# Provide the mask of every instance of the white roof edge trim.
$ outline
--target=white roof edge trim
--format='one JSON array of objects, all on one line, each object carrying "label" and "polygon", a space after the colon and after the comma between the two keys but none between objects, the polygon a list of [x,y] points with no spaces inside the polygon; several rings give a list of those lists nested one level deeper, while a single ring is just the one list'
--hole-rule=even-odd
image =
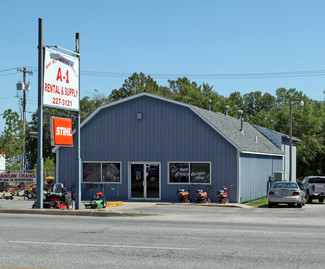
[{"label": "white roof edge trim", "polygon": [[[295,141],[299,142],[303,140],[301,139],[296,137],[292,137],[292,140]],[[285,134],[283,134],[282,137],[285,138],[290,139],[290,136]]]},{"label": "white roof edge trim", "polygon": [[239,152],[245,154],[260,155],[275,156],[281,157],[285,156],[284,152],[283,154],[277,154],[273,153],[275,154],[269,153],[256,152],[244,151]]}]

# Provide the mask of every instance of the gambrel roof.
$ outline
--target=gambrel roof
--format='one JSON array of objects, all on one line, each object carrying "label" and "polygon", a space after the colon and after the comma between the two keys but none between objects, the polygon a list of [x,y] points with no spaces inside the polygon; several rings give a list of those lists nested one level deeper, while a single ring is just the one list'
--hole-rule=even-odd
[{"label": "gambrel roof", "polygon": [[[190,110],[198,116],[236,148],[239,152],[252,154],[273,155],[282,156],[284,153],[251,124],[247,122],[243,122],[243,128],[241,131],[241,121],[233,117],[224,115],[224,114],[207,110],[194,106],[168,99],[155,95],[143,92],[139,94],[128,97],[102,106],[98,108],[81,124],[81,128],[85,125],[102,110],[125,102],[146,96],[146,97],[155,98],[160,100],[178,105]],[[55,151],[59,148],[57,147],[52,150]]]},{"label": "gambrel roof", "polygon": [[284,155],[284,153],[274,144],[268,139],[251,124],[247,122],[243,122],[243,127],[241,131],[241,120],[233,117],[227,116],[221,113],[209,111],[204,109],[193,106],[190,106],[192,110],[200,116],[204,120],[213,128],[232,144],[242,153],[249,153],[271,155]]}]

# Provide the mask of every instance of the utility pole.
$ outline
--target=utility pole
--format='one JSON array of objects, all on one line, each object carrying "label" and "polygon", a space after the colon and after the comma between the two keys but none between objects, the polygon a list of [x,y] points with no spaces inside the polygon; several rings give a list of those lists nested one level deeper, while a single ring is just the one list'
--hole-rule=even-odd
[{"label": "utility pole", "polygon": [[[33,72],[31,71],[27,71],[25,66],[23,69],[18,69],[16,70],[23,73],[23,83],[21,88],[23,91],[23,99],[22,103],[23,109],[23,143],[21,151],[22,160],[21,161],[21,171],[24,172],[25,172],[26,167],[25,160],[25,142],[26,124],[26,90],[30,90],[29,89],[29,84],[30,83],[26,84],[26,74],[33,75]],[[17,85],[17,90],[18,88],[18,83]]]}]

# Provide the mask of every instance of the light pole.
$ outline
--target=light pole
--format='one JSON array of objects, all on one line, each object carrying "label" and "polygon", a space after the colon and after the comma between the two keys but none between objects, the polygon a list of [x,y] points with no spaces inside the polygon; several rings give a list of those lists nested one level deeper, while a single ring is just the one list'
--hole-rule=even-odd
[{"label": "light pole", "polygon": [[[290,100],[289,120],[289,140],[290,138],[289,146],[289,181],[292,181],[292,116],[293,104],[294,104],[293,100]],[[304,101],[301,99],[299,103],[300,107],[303,107],[304,105]]]}]

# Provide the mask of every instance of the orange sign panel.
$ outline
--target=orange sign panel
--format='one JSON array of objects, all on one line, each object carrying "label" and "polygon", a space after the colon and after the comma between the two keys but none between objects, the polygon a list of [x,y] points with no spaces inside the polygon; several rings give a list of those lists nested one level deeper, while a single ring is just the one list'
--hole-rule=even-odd
[{"label": "orange sign panel", "polygon": [[72,124],[72,120],[63,118],[51,117],[51,138],[52,146],[59,146],[57,145],[64,146],[73,146]]}]

